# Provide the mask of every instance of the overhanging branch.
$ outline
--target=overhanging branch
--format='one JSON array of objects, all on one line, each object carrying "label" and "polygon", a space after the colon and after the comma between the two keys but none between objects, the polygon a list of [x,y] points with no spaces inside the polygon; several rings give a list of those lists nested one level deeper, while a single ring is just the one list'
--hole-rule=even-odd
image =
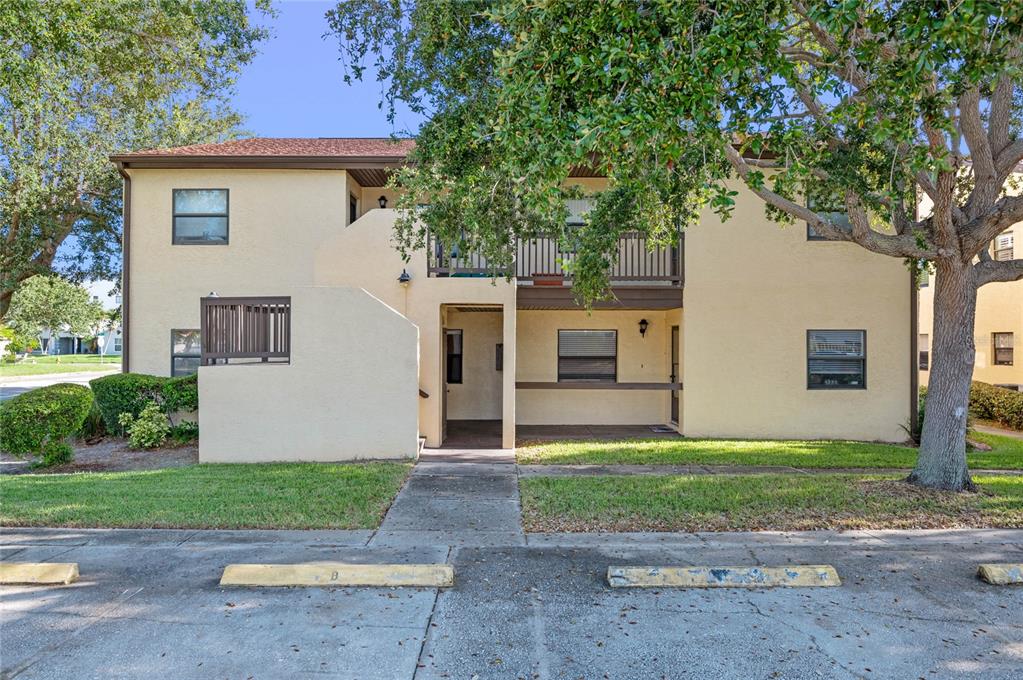
[{"label": "overhanging branch", "polygon": [[1006,261],[997,261],[988,259],[975,265],[977,287],[990,283],[997,282],[1007,282],[1023,280],[1023,259],[1018,259]]}]

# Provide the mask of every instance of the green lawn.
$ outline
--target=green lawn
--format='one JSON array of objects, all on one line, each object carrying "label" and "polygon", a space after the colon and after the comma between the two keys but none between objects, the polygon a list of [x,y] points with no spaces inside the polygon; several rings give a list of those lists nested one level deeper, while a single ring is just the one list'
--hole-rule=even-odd
[{"label": "green lawn", "polygon": [[377,527],[412,466],[406,463],[364,463],[340,464],[290,463],[286,464],[210,464],[136,472],[17,475],[0,476],[0,526],[18,526],[206,528],[298,528],[368,529]]},{"label": "green lawn", "polygon": [[[635,464],[771,465],[807,468],[912,468],[916,458],[916,449],[893,445],[840,441],[722,440],[663,438],[657,439],[603,441],[568,441],[527,444],[516,449],[517,463],[524,464]],[[974,438],[995,447],[989,452],[975,451],[968,454],[969,466],[974,469],[1023,469],[1023,441],[995,435],[978,434]]]},{"label": "green lawn", "polygon": [[58,355],[48,356],[29,357],[16,363],[0,363],[0,377],[39,375],[70,372],[84,372],[104,370],[106,368],[115,369],[121,364],[121,357],[114,355],[101,356],[97,355]]},{"label": "green lawn", "polygon": [[690,531],[990,527],[1023,528],[1023,477],[977,477],[980,493],[958,494],[917,489],[890,475],[845,475],[841,474],[791,475],[760,475],[553,477],[525,477],[520,479],[523,523],[526,531]]}]

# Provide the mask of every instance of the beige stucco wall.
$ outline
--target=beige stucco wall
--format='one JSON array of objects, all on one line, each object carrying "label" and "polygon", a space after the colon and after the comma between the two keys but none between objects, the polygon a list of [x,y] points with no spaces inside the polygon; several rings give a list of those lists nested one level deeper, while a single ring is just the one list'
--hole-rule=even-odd
[{"label": "beige stucco wall", "polygon": [[[596,310],[589,314],[584,311],[520,310],[518,315],[517,352],[518,363],[517,381],[557,383],[558,329],[618,330],[618,382],[667,382],[670,370],[669,361],[670,325],[665,311],[636,310],[620,311]],[[669,392],[662,390],[525,389],[518,389],[517,394],[517,415],[519,424],[665,424],[669,418]],[[644,318],[650,323],[645,337],[640,335],[638,322]]]},{"label": "beige stucco wall", "polygon": [[[991,384],[1008,385],[1023,385],[1023,280],[1012,282],[991,283],[979,289],[978,294],[974,338],[976,349],[974,379]],[[928,286],[921,287],[919,295],[920,302],[919,333],[927,335],[929,345],[933,347],[933,290],[934,278],[932,274]],[[1012,332],[1014,340],[1014,360],[1011,366],[993,364],[993,340],[992,334],[996,332]],[[1014,234],[1014,257],[1019,258],[1023,252],[1023,223],[1018,223],[1007,231]],[[930,374],[929,370],[920,371],[920,384],[926,385]]]},{"label": "beige stucco wall", "polygon": [[[407,263],[393,247],[392,234],[395,210],[375,208],[370,210],[353,224],[332,234],[314,250],[313,277],[318,284],[361,287],[402,313],[420,329],[420,358],[419,387],[431,396],[419,399],[419,421],[421,434],[426,437],[428,447],[441,444],[442,420],[442,354],[444,350],[442,334],[442,313],[445,305],[492,305],[502,310],[502,328],[505,339],[505,370],[502,374],[501,412],[504,423],[504,446],[513,446],[515,415],[514,381],[515,345],[507,339],[514,336],[515,320],[515,284],[506,281],[483,278],[437,278],[428,276],[425,252],[416,253]],[[403,269],[411,275],[411,282],[404,288],[396,282]]]},{"label": "beige stucco wall", "polygon": [[[910,417],[910,276],[901,260],[872,254],[856,245],[806,240],[805,223],[784,228],[765,219],[762,202],[736,182],[736,206],[732,218],[723,224],[710,212],[686,233],[683,350],[685,373],[683,394],[684,432],[688,436],[793,438],[833,438],[904,441]],[[865,329],[867,333],[867,390],[807,390],[806,332],[810,329]]]},{"label": "beige stucco wall", "polygon": [[[313,284],[312,256],[325,240],[344,229],[348,203],[347,174],[343,171],[195,169],[172,170],[132,169],[130,287],[130,371],[162,375],[170,374],[170,329],[199,328],[199,298],[214,290],[221,296],[277,295],[282,288]],[[225,246],[172,245],[172,190],[176,188],[225,188],[229,190],[229,244]],[[329,345],[327,337],[320,337],[326,351]]]},{"label": "beige stucco wall", "polygon": [[503,312],[460,312],[450,308],[447,312],[446,329],[462,329],[463,351],[463,382],[459,384],[448,384],[447,414],[449,419],[464,420],[497,420],[502,418],[502,372],[496,370],[496,345],[503,342]]},{"label": "beige stucco wall", "polygon": [[416,414],[418,361],[418,332],[415,326],[394,310],[357,288],[280,287],[274,292],[292,297],[291,359],[289,364],[237,364],[200,367],[199,381],[200,462],[252,462],[294,460],[317,461],[415,457],[419,440]]}]

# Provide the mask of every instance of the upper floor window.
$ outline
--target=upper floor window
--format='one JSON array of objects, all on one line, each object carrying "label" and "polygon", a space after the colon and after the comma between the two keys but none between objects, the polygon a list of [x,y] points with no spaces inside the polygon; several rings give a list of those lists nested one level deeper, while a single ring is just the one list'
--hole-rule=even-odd
[{"label": "upper floor window", "polygon": [[558,382],[608,382],[613,383],[617,381],[617,330],[558,330]]},{"label": "upper floor window", "polygon": [[173,244],[199,244],[228,245],[228,189],[173,189]]},{"label": "upper floor window", "polygon": [[[825,219],[841,227],[851,228],[844,201],[840,196],[825,195],[821,192],[811,192],[807,195],[807,207]],[[808,221],[806,225],[806,239],[812,241],[824,241],[829,239],[817,233]]]},{"label": "upper floor window", "polygon": [[1013,351],[1014,347],[1014,337],[1012,332],[997,332],[992,334],[994,365],[1004,365],[1009,366],[1013,365],[1014,361]]},{"label": "upper floor window", "polygon": [[349,201],[349,224],[355,222],[358,218],[359,211],[358,210],[358,199],[354,194],[350,194]]},{"label": "upper floor window", "polygon": [[807,332],[808,346],[807,354],[808,368],[808,389],[865,389],[866,383],[865,330],[811,330]]},{"label": "upper floor window", "polygon": [[1014,244],[1013,233],[1004,233],[997,236],[994,241],[993,248],[993,256],[996,261],[1006,261],[1014,259]]},{"label": "upper floor window", "polygon": [[924,371],[929,370],[929,334],[919,334],[918,344],[919,362],[919,370]]}]

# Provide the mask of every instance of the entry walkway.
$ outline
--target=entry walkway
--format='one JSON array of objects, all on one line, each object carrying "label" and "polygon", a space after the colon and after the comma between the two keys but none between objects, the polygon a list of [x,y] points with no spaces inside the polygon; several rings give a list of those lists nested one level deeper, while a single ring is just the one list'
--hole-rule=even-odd
[{"label": "entry walkway", "polygon": [[368,544],[372,547],[406,547],[428,545],[471,546],[523,546],[525,541],[520,519],[520,500],[513,452],[499,449],[424,449],[409,479],[394,501],[382,524]]}]

